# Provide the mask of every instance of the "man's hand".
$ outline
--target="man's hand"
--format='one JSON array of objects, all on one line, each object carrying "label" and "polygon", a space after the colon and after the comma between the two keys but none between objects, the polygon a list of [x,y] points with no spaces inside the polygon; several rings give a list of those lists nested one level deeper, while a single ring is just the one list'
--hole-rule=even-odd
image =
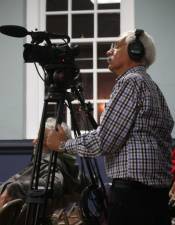
[{"label": "man's hand", "polygon": [[3,190],[5,191],[1,194],[0,195],[0,209],[2,207],[8,202],[12,200],[13,200],[11,196],[9,195],[7,190]]},{"label": "man's hand", "polygon": [[[68,139],[66,134],[63,128],[59,125],[58,124],[58,129],[57,131],[53,129],[49,130],[47,134],[46,140],[46,144],[49,149],[55,151],[59,151],[59,148],[61,143],[66,141]],[[61,149],[60,151],[62,151]]]},{"label": "man's hand", "polygon": [[175,206],[175,181],[174,181],[170,190],[169,195],[170,199],[169,204],[172,204],[170,205]]},{"label": "man's hand", "polygon": [[175,200],[175,183],[174,181],[170,190],[169,195],[169,196],[174,198]]}]

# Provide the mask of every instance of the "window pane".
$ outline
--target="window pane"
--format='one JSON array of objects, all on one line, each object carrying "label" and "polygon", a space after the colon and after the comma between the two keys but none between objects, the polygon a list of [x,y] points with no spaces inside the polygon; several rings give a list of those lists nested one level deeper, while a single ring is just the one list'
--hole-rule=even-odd
[{"label": "window pane", "polygon": [[110,13],[112,14],[98,14],[98,37],[112,37],[119,36],[120,32],[120,14],[114,13]]},{"label": "window pane", "polygon": [[120,9],[120,3],[116,3],[106,4],[100,4],[102,3],[98,4],[98,9]]},{"label": "window pane", "polygon": [[83,73],[82,75],[81,73],[82,82],[83,90],[84,98],[87,99],[92,99],[93,97],[93,74],[88,73],[88,74]]},{"label": "window pane", "polygon": [[46,9],[48,11],[64,11],[68,10],[68,4],[67,0],[60,1],[56,0],[47,0]]},{"label": "window pane", "polygon": [[97,119],[99,125],[101,123],[100,119],[103,119],[101,118],[100,117],[105,108],[105,103],[100,103],[97,105],[98,111],[98,121]]},{"label": "window pane", "polygon": [[99,73],[98,76],[98,99],[109,99],[110,95],[112,91],[112,89],[115,83],[116,75],[115,75],[112,73],[102,73],[104,74]]},{"label": "window pane", "polygon": [[51,32],[61,34],[68,34],[68,20],[67,15],[53,15],[55,16],[50,15],[48,17],[47,15],[46,28],[48,32]]},{"label": "window pane", "polygon": [[93,5],[91,1],[89,0],[72,0],[72,10],[89,10],[93,9]]},{"label": "window pane", "polygon": [[110,48],[111,43],[98,43],[97,48],[97,55],[98,53],[97,60],[97,67],[100,68],[106,68],[108,67],[106,53]]},{"label": "window pane", "polygon": [[80,52],[78,56],[77,58],[76,56],[76,60],[77,66],[81,69],[85,69],[94,67],[93,66],[93,56],[92,58],[93,54],[92,45],[91,43],[80,43],[78,44],[79,46]]},{"label": "window pane", "polygon": [[[81,108],[80,104],[73,104],[73,107],[75,119],[77,123],[79,129],[82,130],[92,130],[92,126],[88,119],[87,115]],[[71,125],[71,128],[73,128],[73,122]],[[93,111],[92,112],[93,114]]]},{"label": "window pane", "polygon": [[91,14],[86,14],[84,15],[72,15],[72,37],[75,38],[86,38],[93,37],[93,31],[94,27],[93,20],[93,15]]}]

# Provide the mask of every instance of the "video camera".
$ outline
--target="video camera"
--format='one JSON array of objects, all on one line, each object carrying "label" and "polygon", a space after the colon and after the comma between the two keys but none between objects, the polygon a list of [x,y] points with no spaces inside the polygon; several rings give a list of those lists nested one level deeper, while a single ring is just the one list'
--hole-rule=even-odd
[{"label": "video camera", "polygon": [[[24,27],[13,25],[6,25],[0,27],[0,32],[9,36],[21,38],[27,36],[25,35],[30,35],[32,39],[31,43],[24,44],[24,49],[23,56],[25,63],[39,63],[45,72],[45,78],[44,80],[47,87],[52,86],[58,89],[64,90],[69,88],[75,83],[80,81],[79,69],[77,67],[75,63],[75,58],[79,53],[79,46],[69,46],[70,38],[66,35],[60,35],[55,33],[51,33],[39,31],[31,32],[27,31]],[[61,39],[63,43],[54,44],[49,40],[54,38]],[[44,46],[40,44],[44,42]]]}]

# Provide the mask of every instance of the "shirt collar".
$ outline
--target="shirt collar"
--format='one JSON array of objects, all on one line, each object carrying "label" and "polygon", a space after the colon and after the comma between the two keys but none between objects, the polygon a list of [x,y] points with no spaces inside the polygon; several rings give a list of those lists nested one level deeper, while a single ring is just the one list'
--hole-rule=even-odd
[{"label": "shirt collar", "polygon": [[146,71],[146,70],[145,66],[135,66],[137,67],[133,67],[127,70],[127,71],[116,78],[116,83],[121,77],[126,76],[129,74],[134,73],[145,73]]}]

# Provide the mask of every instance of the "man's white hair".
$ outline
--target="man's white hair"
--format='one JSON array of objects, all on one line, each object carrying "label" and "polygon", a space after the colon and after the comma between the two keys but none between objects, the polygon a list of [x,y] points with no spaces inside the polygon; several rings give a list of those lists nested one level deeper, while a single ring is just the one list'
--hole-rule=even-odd
[{"label": "man's white hair", "polygon": [[[144,54],[143,61],[145,62],[145,66],[148,68],[154,62],[156,57],[156,53],[155,44],[153,39],[148,33],[144,31],[141,35],[139,39],[142,43],[144,47],[145,51],[145,56]],[[122,40],[124,39],[127,44],[131,43],[136,38],[135,33],[135,31],[130,31],[123,33],[118,39],[118,40]]]},{"label": "man's white hair", "polygon": [[[52,117],[48,117],[46,121],[45,128],[50,129],[55,129],[56,121],[56,119]],[[71,134],[71,130],[70,129],[67,125],[67,124],[63,122],[62,121],[61,126],[66,134],[67,138],[70,139],[72,138]]]}]

